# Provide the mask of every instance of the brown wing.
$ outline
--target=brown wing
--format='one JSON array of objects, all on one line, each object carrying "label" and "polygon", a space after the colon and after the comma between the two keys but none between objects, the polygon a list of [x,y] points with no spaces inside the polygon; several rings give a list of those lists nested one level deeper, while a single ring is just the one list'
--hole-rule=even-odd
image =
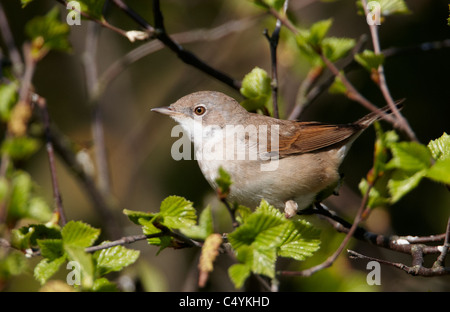
[{"label": "brown wing", "polygon": [[279,139],[279,156],[282,157],[294,154],[298,154],[316,151],[340,143],[344,143],[351,137],[363,129],[358,124],[338,125],[333,125],[316,122],[301,122],[296,130],[292,135],[286,135],[280,134]]}]

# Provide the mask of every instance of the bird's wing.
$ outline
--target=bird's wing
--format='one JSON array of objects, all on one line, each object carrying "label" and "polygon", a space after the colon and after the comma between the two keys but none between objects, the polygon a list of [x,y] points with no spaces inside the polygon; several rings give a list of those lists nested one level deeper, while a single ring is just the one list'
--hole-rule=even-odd
[{"label": "bird's wing", "polygon": [[316,151],[325,148],[341,143],[343,144],[355,134],[362,130],[362,128],[356,124],[340,125],[334,125],[315,122],[300,122],[296,130],[286,134],[280,133],[279,137],[278,148],[279,157],[283,157],[295,154],[299,154]]}]

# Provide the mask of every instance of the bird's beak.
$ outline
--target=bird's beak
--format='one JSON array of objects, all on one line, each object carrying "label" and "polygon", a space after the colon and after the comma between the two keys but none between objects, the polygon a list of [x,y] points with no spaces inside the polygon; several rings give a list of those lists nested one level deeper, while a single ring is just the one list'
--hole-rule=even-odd
[{"label": "bird's beak", "polygon": [[172,115],[176,112],[169,106],[165,106],[167,107],[164,107],[154,108],[150,110],[152,111],[163,114],[168,115]]}]

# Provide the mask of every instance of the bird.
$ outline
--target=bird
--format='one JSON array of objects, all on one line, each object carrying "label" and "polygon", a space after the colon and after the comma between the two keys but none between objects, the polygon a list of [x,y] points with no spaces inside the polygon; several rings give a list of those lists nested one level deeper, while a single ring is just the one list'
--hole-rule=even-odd
[{"label": "bird", "polygon": [[248,111],[233,98],[223,93],[215,91],[199,91],[184,96],[169,106],[151,109],[152,111],[170,116],[181,126],[194,146],[194,155],[205,178],[214,190],[218,189],[217,179],[220,167],[229,174],[232,182],[227,200],[252,208],[258,206],[263,199],[280,210],[298,211],[308,207],[326,193],[330,195],[339,183],[340,177],[339,168],[354,141],[375,121],[392,112],[387,106],[376,112],[372,112],[352,123],[344,124],[331,124],[313,121],[284,120]]}]

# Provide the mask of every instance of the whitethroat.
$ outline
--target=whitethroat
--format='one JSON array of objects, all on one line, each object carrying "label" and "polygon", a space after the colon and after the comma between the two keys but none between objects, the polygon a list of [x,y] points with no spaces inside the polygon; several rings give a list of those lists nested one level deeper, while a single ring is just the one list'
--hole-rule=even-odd
[{"label": "whitethroat", "polygon": [[353,123],[336,125],[317,122],[303,122],[284,120],[249,112],[234,99],[220,92],[200,91],[183,97],[168,107],[154,108],[152,111],[168,115],[181,125],[194,145],[195,157],[204,176],[211,186],[217,190],[216,180],[220,166],[230,174],[232,182],[227,200],[255,208],[264,199],[279,209],[289,209],[290,213],[306,208],[315,201],[317,196],[326,192],[329,196],[338,183],[340,178],[338,170],[351,145],[358,136],[377,119],[392,112],[386,107],[376,112],[372,112]]}]

